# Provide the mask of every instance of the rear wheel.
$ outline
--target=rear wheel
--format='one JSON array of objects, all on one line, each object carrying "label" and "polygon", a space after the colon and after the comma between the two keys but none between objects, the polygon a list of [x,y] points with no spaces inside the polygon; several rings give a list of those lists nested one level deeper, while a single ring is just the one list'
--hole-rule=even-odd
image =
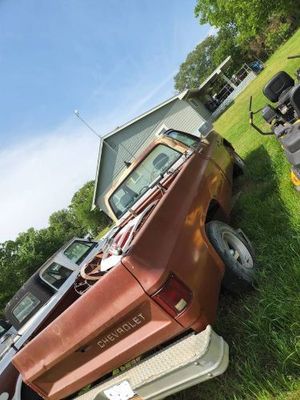
[{"label": "rear wheel", "polygon": [[225,264],[225,271],[223,281],[222,283],[225,288],[233,292],[238,293],[252,288],[255,282],[255,278],[256,268],[253,249],[249,241],[242,232],[234,229],[228,225],[220,221],[212,221],[206,224],[207,235],[211,243]]}]

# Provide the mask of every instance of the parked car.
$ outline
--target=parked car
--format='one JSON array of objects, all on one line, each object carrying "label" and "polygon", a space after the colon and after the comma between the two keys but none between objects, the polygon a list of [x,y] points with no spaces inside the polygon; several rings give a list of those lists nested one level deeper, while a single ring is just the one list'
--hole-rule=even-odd
[{"label": "parked car", "polygon": [[252,62],[249,65],[253,72],[256,72],[254,73],[258,74],[264,69],[264,65],[261,60],[256,60]]},{"label": "parked car", "polygon": [[54,400],[74,396],[83,387],[90,384],[95,386],[79,399],[129,399],[136,395],[148,399],[159,399],[224,372],[228,363],[228,346],[209,326],[215,321],[221,283],[229,290],[240,292],[252,287],[255,269],[251,244],[243,232],[228,225],[232,202],[232,184],[236,176],[242,172],[244,164],[230,143],[213,131],[204,139],[180,131],[168,130],[147,147],[143,154],[128,167],[106,196],[105,200],[108,214],[117,223],[108,236],[102,249],[93,260],[82,268],[76,286],[90,282],[79,298],[14,356],[13,363],[33,392],[21,399],[28,400],[35,392],[44,399]]}]

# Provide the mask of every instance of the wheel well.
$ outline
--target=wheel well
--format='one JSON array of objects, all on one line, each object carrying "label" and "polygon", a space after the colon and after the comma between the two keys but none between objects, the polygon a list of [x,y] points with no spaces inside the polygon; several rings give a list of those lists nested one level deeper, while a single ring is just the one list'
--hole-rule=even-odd
[{"label": "wheel well", "polygon": [[244,170],[238,165],[235,163],[234,162],[233,169],[233,179],[234,179],[244,174]]},{"label": "wheel well", "polygon": [[208,208],[207,211],[205,223],[207,223],[213,220],[217,220],[225,222],[228,222],[228,217],[221,206],[218,202],[217,200],[213,199],[210,203]]},{"label": "wheel well", "polygon": [[[239,176],[244,174],[244,171],[242,167],[241,169],[241,166],[236,163],[238,162],[234,162],[233,167],[233,178],[235,178]],[[233,151],[231,152],[235,152],[233,145],[227,140],[224,138],[223,137],[223,142],[224,146],[231,150]]]},{"label": "wheel well", "polygon": [[234,149],[233,145],[227,140],[227,139],[223,138],[223,144],[224,146],[232,149],[233,151]]}]

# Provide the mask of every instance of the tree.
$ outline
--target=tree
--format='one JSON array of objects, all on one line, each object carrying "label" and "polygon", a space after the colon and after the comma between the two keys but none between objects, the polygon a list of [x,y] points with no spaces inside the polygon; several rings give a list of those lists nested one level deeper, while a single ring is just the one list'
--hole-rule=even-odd
[{"label": "tree", "polygon": [[196,46],[196,47],[193,51],[189,53],[185,61],[181,64],[180,69],[178,73],[174,78],[175,82],[175,87],[177,91],[182,91],[188,88],[197,88],[204,79],[209,76],[214,69],[215,65],[212,56],[218,45],[215,36],[208,36],[206,39]]},{"label": "tree", "polygon": [[10,240],[0,245],[0,312],[4,308],[6,303],[30,276],[54,253],[61,247],[65,239],[59,235],[57,235],[53,229],[49,228],[38,230],[31,228],[27,231],[19,234],[15,241]]},{"label": "tree", "polygon": [[91,211],[94,184],[91,180],[76,192],[69,207],[55,212],[49,217],[49,227],[38,230],[31,228],[26,231],[19,234],[15,241],[10,240],[0,244],[0,314],[2,313],[6,304],[13,295],[36,270],[65,243],[73,237],[81,237],[90,231],[95,235],[112,221],[102,212],[95,210]]},{"label": "tree", "polygon": [[60,237],[64,242],[75,236],[84,236],[88,230],[83,226],[80,223],[73,211],[69,208],[67,209],[63,209],[55,212],[50,216],[49,221],[49,227],[54,231],[56,236]]},{"label": "tree", "polygon": [[13,241],[8,241],[0,245],[0,303],[0,313],[2,313],[5,306],[7,302],[20,285],[19,281],[22,281],[22,275],[23,271],[19,269],[17,253],[17,244]]},{"label": "tree", "polygon": [[237,33],[237,39],[239,43],[247,43],[252,39],[263,33],[273,15],[276,14],[286,18],[293,16],[298,19],[299,13],[294,0],[277,0],[273,3],[268,0],[197,0],[195,11],[196,17],[200,18],[200,24],[208,23],[213,26],[219,28],[234,28]]},{"label": "tree", "polygon": [[248,60],[249,56],[235,41],[236,32],[234,28],[230,28],[226,27],[221,29],[213,36],[209,36],[202,42],[191,52],[187,56],[186,60],[181,64],[179,72],[175,77],[175,88],[180,91],[189,88],[197,88],[213,71],[221,63],[231,54],[232,61],[229,70],[229,75],[238,70],[244,62]]},{"label": "tree", "polygon": [[243,63],[247,61],[251,58],[251,54],[246,49],[241,47],[236,41],[236,37],[237,33],[233,27],[226,27],[218,30],[216,36],[216,40],[218,44],[212,56],[213,62],[215,68],[221,63],[230,55],[231,57],[231,66],[229,67],[232,71],[230,70],[229,74],[237,71],[238,67],[239,69]]},{"label": "tree", "polygon": [[180,91],[189,88],[197,88],[224,59],[230,55],[232,59],[228,72],[229,75],[236,72],[243,64],[256,58],[266,59],[281,43],[289,37],[297,25],[299,18],[300,12],[292,0],[281,0],[271,3],[267,0],[197,0],[195,11],[196,16],[200,19],[200,23],[208,23],[218,29],[217,34],[208,37],[195,48],[181,65],[178,73],[175,77],[175,88]]},{"label": "tree", "polygon": [[94,180],[86,183],[83,187],[76,192],[71,201],[70,209],[74,215],[79,224],[87,231],[89,231],[94,235],[98,234],[101,230],[108,226],[111,222],[110,218],[104,213],[96,208],[91,211],[94,189]]}]

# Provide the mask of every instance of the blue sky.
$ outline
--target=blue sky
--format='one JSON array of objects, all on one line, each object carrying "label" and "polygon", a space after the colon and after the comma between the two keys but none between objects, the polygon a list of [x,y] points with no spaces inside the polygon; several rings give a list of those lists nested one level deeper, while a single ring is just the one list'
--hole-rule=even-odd
[{"label": "blue sky", "polygon": [[47,225],[49,214],[68,205],[75,190],[95,175],[98,142],[74,116],[73,110],[78,109],[80,113],[101,134],[123,123],[174,94],[173,78],[186,56],[209,32],[209,26],[200,26],[194,15],[195,0],[67,0],[1,0],[0,5],[0,85],[1,89],[0,152],[0,242],[15,237],[17,233],[33,226],[39,228]]}]

